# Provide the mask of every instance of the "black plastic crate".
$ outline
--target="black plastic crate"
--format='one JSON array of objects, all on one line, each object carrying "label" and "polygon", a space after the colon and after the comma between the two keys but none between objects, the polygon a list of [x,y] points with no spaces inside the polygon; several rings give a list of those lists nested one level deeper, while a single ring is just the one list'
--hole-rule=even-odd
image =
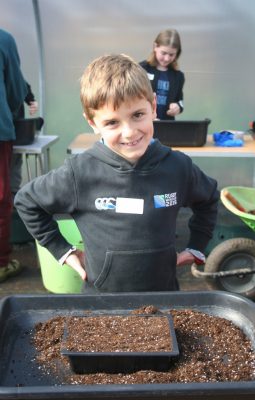
[{"label": "black plastic crate", "polygon": [[157,120],[153,121],[154,127],[154,138],[159,139],[161,143],[167,146],[172,147],[201,147],[206,143],[207,137],[208,126],[212,120],[206,119],[201,121],[187,121]]},{"label": "black plastic crate", "polygon": [[[70,350],[66,348],[66,339],[75,339],[75,325],[72,326],[70,331],[66,325],[64,334],[63,347],[61,351],[62,355],[67,356],[69,359],[72,370],[77,374],[106,372],[107,373],[130,373],[141,370],[165,371],[169,369],[172,360],[176,358],[179,354],[179,351],[176,337],[172,318],[170,314],[164,316],[156,314],[152,315],[140,315],[117,314],[103,313],[105,314],[96,315],[90,314],[86,316],[82,316],[77,318],[97,318],[108,317],[112,318],[113,322],[116,321],[116,317],[137,318],[141,317],[147,319],[146,323],[155,318],[163,318],[167,320],[169,342],[172,348],[168,351],[135,352],[125,351],[112,352],[86,351]],[[107,332],[111,334],[111,327],[109,327]],[[125,341],[125,335],[122,340]],[[90,333],[84,332],[85,335]]]},{"label": "black plastic crate", "polygon": [[171,400],[242,400],[255,400],[255,380],[242,382],[181,383],[133,385],[67,385],[60,384],[54,375],[37,367],[35,360],[35,350],[31,344],[29,334],[36,323],[45,321],[56,316],[63,316],[84,315],[84,310],[92,312],[127,312],[148,305],[153,305],[163,312],[172,309],[182,310],[187,308],[231,320],[234,324],[242,329],[255,348],[255,304],[248,299],[228,292],[219,291],[189,292],[183,292],[125,293],[121,294],[89,295],[16,295],[4,298],[0,303],[0,400],[21,400],[36,399],[40,400],[59,399],[102,399],[106,400],[127,399],[159,400],[163,398]]}]

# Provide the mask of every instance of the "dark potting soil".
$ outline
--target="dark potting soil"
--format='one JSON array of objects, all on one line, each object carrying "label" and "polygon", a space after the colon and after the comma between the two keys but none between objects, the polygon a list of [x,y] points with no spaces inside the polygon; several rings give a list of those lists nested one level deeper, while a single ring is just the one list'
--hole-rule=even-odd
[{"label": "dark potting soil", "polygon": [[[229,320],[189,309],[181,310],[169,310],[173,318],[177,340],[180,352],[179,358],[174,361],[167,372],[160,372],[145,370],[127,374],[119,373],[111,374],[107,373],[85,374],[79,375],[71,372],[68,359],[60,354],[65,324],[71,324],[76,335],[80,335],[80,342],[86,341],[86,332],[83,325],[79,327],[79,322],[84,318],[69,317],[57,316],[45,322],[36,324],[31,343],[36,347],[38,368],[48,374],[55,375],[58,382],[62,379],[61,384],[127,384],[166,383],[213,382],[227,382],[255,380],[255,354],[252,348],[250,341],[242,331]],[[101,328],[97,318],[97,339],[99,348],[109,350],[109,338],[105,333],[105,328]],[[133,311],[132,314],[152,314],[157,312],[154,306],[148,306]],[[132,334],[138,337],[141,332],[141,324],[138,319],[132,319]],[[156,343],[153,338],[152,342],[146,341],[149,351],[152,346],[155,350]],[[129,347],[135,344],[135,340],[129,343]],[[157,334],[161,334],[162,330],[157,329]],[[107,319],[104,315],[104,324]],[[159,323],[156,317],[155,324]],[[93,322],[93,314],[90,321]],[[124,336],[127,328],[125,327]]]},{"label": "dark potting soil", "polygon": [[66,326],[65,338],[64,343],[64,348],[69,351],[94,353],[125,352],[169,352],[173,349],[169,324],[167,317],[157,316],[150,316],[128,315],[122,316],[118,315],[114,316],[105,316],[101,315],[99,316],[73,317],[68,319]]}]

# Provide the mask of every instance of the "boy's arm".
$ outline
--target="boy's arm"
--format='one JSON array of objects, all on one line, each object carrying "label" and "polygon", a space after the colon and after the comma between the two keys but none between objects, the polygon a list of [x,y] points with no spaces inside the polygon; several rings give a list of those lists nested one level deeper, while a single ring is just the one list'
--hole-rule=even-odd
[{"label": "boy's arm", "polygon": [[40,244],[48,249],[54,256],[58,260],[69,250],[71,246],[61,234],[59,230],[58,225],[54,218],[55,214],[72,214],[77,205],[77,201],[74,174],[68,159],[61,168],[52,171],[45,175],[39,177],[28,183],[22,187],[15,197],[15,206],[20,216],[24,222],[28,230],[31,234]]},{"label": "boy's arm", "polygon": [[213,179],[207,176],[194,164],[192,167],[192,177],[187,194],[187,206],[191,208],[193,212],[193,214],[189,221],[190,235],[186,249],[177,254],[177,266],[188,265],[195,263],[198,265],[205,264],[206,259],[203,253],[210,239],[211,239],[216,222],[219,197],[219,192],[217,189],[217,182]]},{"label": "boy's arm", "polygon": [[197,250],[203,253],[209,241],[212,237],[217,220],[218,204],[220,196],[217,186],[217,182],[203,173],[197,166],[193,164],[192,169],[192,179],[190,189],[187,195],[188,199],[188,207],[190,207],[193,212],[193,214],[189,221],[190,237],[186,248]]}]

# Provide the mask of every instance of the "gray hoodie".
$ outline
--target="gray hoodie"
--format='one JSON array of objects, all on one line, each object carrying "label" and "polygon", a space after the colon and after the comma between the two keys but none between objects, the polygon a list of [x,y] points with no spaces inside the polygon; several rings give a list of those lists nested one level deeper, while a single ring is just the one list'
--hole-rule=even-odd
[{"label": "gray hoodie", "polygon": [[188,247],[203,251],[211,237],[216,222],[217,208],[219,196],[216,181],[207,176],[183,153],[174,151],[155,140],[134,166],[99,141],[89,150],[66,160],[63,166],[26,184],[16,195],[15,205],[29,232],[58,259],[70,249],[70,245],[60,234],[53,215],[61,213],[71,215],[79,228],[85,247],[85,265],[88,279],[85,283],[85,290],[108,292],[131,291],[152,291],[177,290],[175,236],[177,214],[181,207],[190,207],[194,213],[188,224],[191,232]]}]

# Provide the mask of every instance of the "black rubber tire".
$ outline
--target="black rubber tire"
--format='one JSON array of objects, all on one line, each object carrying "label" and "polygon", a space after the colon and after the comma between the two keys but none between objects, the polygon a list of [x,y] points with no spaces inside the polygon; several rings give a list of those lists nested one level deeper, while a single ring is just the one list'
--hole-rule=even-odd
[{"label": "black rubber tire", "polygon": [[[213,249],[207,258],[204,270],[206,272],[215,272],[249,267],[255,271],[255,240],[244,238],[235,238],[224,241]],[[242,276],[224,277],[219,277],[213,278],[207,277],[206,280],[210,288],[214,290],[223,290],[242,295],[251,299],[255,299],[255,273]]]}]

